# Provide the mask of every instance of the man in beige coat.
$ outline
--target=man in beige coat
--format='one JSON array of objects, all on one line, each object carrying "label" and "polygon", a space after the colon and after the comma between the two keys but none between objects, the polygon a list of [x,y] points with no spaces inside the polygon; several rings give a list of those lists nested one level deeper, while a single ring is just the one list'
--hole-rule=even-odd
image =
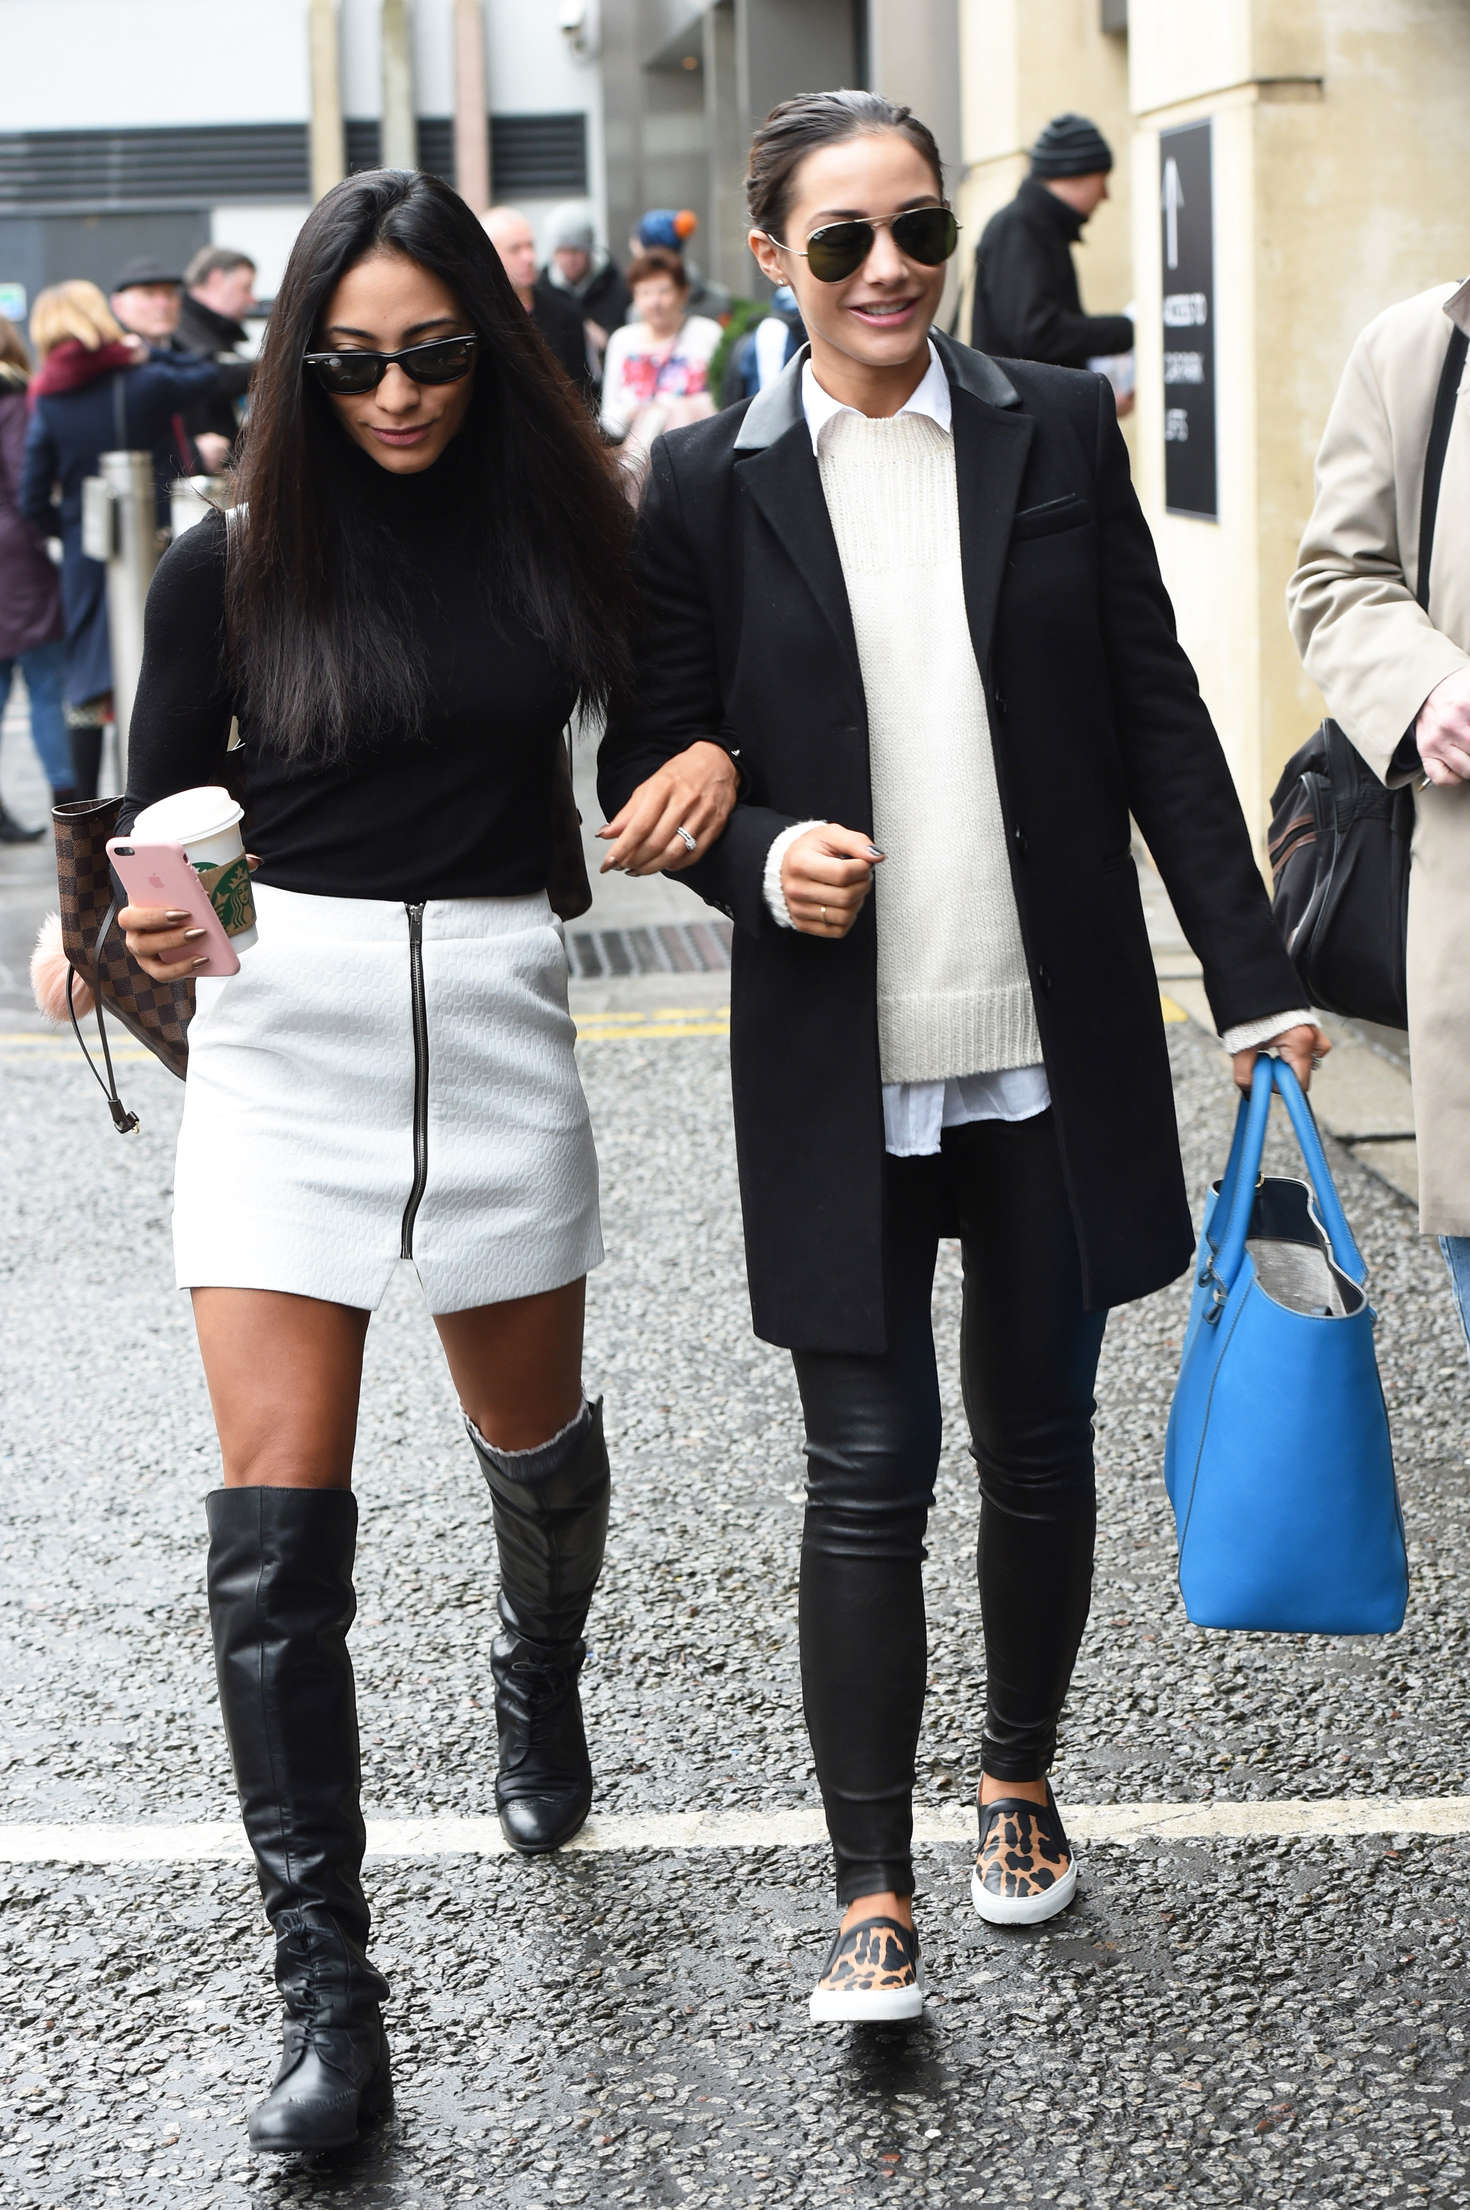
[{"label": "man in beige coat", "polygon": [[1415,781],[1416,815],[1410,881],[1407,975],[1422,1228],[1443,1238],[1465,1327],[1470,1336],[1470,371],[1461,376],[1438,499],[1427,614],[1416,599],[1421,494],[1434,400],[1454,324],[1470,333],[1469,280],[1456,288],[1440,286],[1387,309],[1362,332],[1351,353],[1317,457],[1317,499],[1287,594],[1291,628],[1304,664],[1333,715],[1376,774],[1389,784]]}]

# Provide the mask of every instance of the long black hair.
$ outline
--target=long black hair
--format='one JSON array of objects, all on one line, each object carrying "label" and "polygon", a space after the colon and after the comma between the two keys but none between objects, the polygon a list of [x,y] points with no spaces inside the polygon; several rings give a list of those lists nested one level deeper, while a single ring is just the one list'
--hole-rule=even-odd
[{"label": "long black hair", "polygon": [[789,98],[776,106],[756,131],[750,151],[745,189],[752,227],[783,242],[796,173],[806,156],[821,147],[858,136],[892,131],[906,137],[932,168],[941,200],[944,192],[943,162],[933,132],[906,107],[894,104],[876,92],[858,89],[839,89]]},{"label": "long black hair", "polygon": [[401,253],[449,286],[480,342],[469,408],[451,451],[471,552],[482,564],[486,596],[514,605],[543,639],[587,705],[604,706],[628,681],[633,589],[627,557],[631,516],[590,418],[535,331],[479,222],[451,187],[425,173],[380,169],[351,177],[330,190],[305,219],[279,288],[255,380],[236,486],[249,520],[229,547],[225,633],[230,667],[259,742],[289,758],[340,759],[367,733],[423,724],[425,677],[390,540],[355,511],[344,516],[341,485],[352,458],[348,438],[301,359],[316,344],[333,290],[347,270],[376,251]]}]

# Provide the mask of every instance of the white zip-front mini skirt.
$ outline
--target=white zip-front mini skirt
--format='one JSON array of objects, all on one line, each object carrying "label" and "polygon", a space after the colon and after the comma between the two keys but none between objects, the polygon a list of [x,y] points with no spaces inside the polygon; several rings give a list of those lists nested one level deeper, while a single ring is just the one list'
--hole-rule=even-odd
[{"label": "white zip-front mini skirt", "polygon": [[422,906],[301,894],[255,886],[260,938],[233,977],[199,979],[177,1162],[173,1234],[178,1285],[269,1289],[375,1309],[399,1261],[413,1262],[433,1313],[453,1312],[548,1290],[578,1278],[601,1261],[596,1153],[574,1054],[563,935],[544,895],[430,901]]}]

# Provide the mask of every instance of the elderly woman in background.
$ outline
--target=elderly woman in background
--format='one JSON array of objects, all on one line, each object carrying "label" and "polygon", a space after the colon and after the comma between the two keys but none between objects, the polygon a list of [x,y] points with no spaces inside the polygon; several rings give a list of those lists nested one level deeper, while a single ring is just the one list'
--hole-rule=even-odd
[{"label": "elderly woman in background", "polygon": [[628,281],[636,319],[611,333],[605,356],[601,421],[605,435],[624,446],[624,467],[631,495],[635,497],[646,475],[651,444],[662,432],[709,416],[717,410],[708,387],[708,367],[723,334],[719,322],[688,312],[690,279],[678,253],[656,247],[641,254],[628,269]]},{"label": "elderly woman in background", "polygon": [[[19,498],[26,434],[30,358],[23,341],[8,320],[0,316],[0,720],[4,714],[17,666],[23,674],[29,707],[32,741],[52,789],[54,804],[70,796],[71,760],[62,701],[63,631],[59,579],[42,538],[21,512]],[[0,801],[0,844],[35,840],[44,830],[22,828]]]},{"label": "elderly woman in background", "polygon": [[214,362],[152,352],[143,340],[125,334],[97,286],[81,279],[46,289],[35,299],[29,333],[40,364],[29,388],[31,414],[19,494],[21,512],[36,529],[62,539],[61,589],[65,629],[63,688],[71,737],[71,787],[76,799],[96,795],[103,728],[111,716],[112,671],[107,618],[105,565],[83,552],[81,522],[83,481],[97,472],[102,452],[123,449],[152,451],[168,433],[172,416],[215,391],[219,377]]}]

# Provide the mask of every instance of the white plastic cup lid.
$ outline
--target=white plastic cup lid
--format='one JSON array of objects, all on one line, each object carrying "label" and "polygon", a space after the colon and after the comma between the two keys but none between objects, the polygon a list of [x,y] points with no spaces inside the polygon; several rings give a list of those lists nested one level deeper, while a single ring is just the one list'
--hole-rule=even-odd
[{"label": "white plastic cup lid", "polygon": [[206,841],[243,821],[243,809],[222,786],[202,786],[172,794],[142,810],[135,818],[131,832],[134,837],[183,844]]}]

